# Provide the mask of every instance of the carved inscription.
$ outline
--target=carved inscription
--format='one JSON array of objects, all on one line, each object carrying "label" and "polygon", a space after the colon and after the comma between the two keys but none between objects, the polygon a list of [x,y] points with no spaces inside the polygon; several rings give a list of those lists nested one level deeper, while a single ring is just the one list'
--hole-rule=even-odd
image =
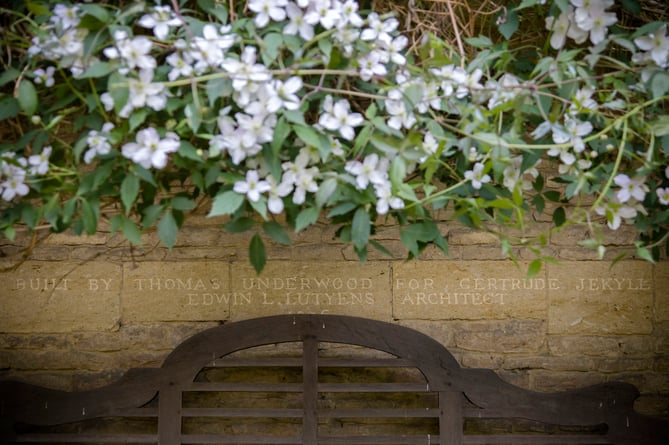
[{"label": "carved inscription", "polygon": [[250,296],[252,302],[250,306],[231,308],[233,318],[237,319],[281,313],[331,313],[356,315],[378,318],[390,313],[390,297],[389,266],[384,264],[372,265],[363,265],[355,263],[287,263],[273,262],[268,264],[259,277],[251,267],[234,265],[231,272],[232,280],[232,290]]},{"label": "carved inscription", "polygon": [[548,289],[557,289],[559,285],[558,281],[545,277],[525,278],[523,272],[512,264],[503,262],[467,261],[433,261],[395,264],[393,268],[393,313],[396,318],[449,319],[457,318],[468,319],[493,318],[507,316],[539,317],[546,307],[545,296]]},{"label": "carved inscription", "polygon": [[[3,305],[10,308],[0,319],[0,329],[16,329],[17,320],[31,320],[62,313],[65,319],[75,319],[73,326],[83,323],[77,313],[112,314],[113,322],[104,317],[108,325],[116,323],[120,316],[129,321],[210,320],[239,319],[281,313],[338,313],[385,319],[491,319],[507,317],[548,319],[550,332],[582,332],[595,333],[650,329],[654,284],[651,264],[638,261],[621,262],[612,269],[608,263],[592,262],[566,262],[544,269],[540,275],[531,278],[525,277],[526,266],[499,261],[425,261],[360,264],[356,262],[269,262],[261,275],[244,263],[187,261],[183,262],[142,262],[120,266],[106,263],[83,265],[74,263],[28,262],[16,271],[0,275]],[[663,283],[669,274],[657,273]],[[46,322],[45,329],[60,330]],[[75,307],[69,301],[86,303]]]},{"label": "carved inscription", "polygon": [[7,332],[61,332],[83,330],[108,330],[117,328],[120,318],[121,266],[103,262],[92,262],[80,263],[64,261],[58,262],[48,262],[28,261],[23,263],[16,269],[0,274],[0,330]]},{"label": "carved inscription", "polygon": [[560,291],[548,292],[549,304],[547,316],[549,333],[592,334],[632,333],[647,334],[652,331],[653,303],[653,281],[652,264],[642,261],[627,261],[618,263],[612,267],[609,262],[576,262],[548,266],[547,274],[560,282]]},{"label": "carved inscription", "polygon": [[124,268],[124,316],[130,320],[143,321],[200,320],[227,320],[232,305],[242,305],[251,303],[248,296],[230,291],[229,282],[229,265],[224,262],[141,262],[134,267],[126,264]]}]

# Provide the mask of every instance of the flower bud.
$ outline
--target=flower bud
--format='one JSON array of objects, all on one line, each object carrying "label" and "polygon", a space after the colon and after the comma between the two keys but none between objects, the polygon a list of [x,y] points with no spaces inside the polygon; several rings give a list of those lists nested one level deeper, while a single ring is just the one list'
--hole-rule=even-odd
[{"label": "flower bud", "polygon": [[37,125],[39,125],[42,121],[41,116],[39,115],[33,115],[31,118],[31,120],[32,124]]}]

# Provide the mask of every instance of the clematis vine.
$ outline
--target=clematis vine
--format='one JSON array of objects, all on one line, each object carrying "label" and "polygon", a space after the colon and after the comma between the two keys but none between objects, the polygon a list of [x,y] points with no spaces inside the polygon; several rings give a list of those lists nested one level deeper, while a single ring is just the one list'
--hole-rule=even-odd
[{"label": "clematis vine", "polygon": [[[251,0],[247,2],[133,2],[117,5],[59,2],[37,14],[37,6],[14,11],[17,30],[4,34],[7,48],[15,48],[0,79],[0,121],[7,128],[0,143],[0,231],[11,238],[19,227],[49,226],[56,230],[95,233],[103,204],[120,202],[120,212],[111,217],[111,227],[138,244],[140,231],[157,224],[159,237],[170,247],[175,243],[174,230],[199,203],[209,206],[209,217],[227,217],[226,228],[257,230],[251,260],[260,271],[265,257],[260,239],[286,242],[285,227],[298,232],[320,220],[339,225],[338,236],[352,243],[360,259],[367,259],[369,245],[384,250],[373,234],[380,220],[396,222],[412,258],[430,242],[447,252],[447,241],[435,223],[443,208],[474,229],[485,230],[492,226],[505,245],[521,244],[543,261],[547,234],[516,234],[542,213],[550,212],[551,232],[575,224],[586,224],[596,238],[598,223],[615,231],[625,224],[636,224],[640,238],[633,248],[643,258],[654,258],[669,239],[669,169],[666,165],[669,86],[669,39],[666,22],[643,23],[630,9],[631,2],[615,3],[611,0],[524,1],[508,6],[496,25],[499,32],[473,37],[463,27],[454,39],[438,29],[402,29],[413,20],[389,11],[372,11],[355,0]],[[529,43],[517,38],[519,24],[538,23]],[[488,11],[471,20],[487,20],[500,11]],[[450,26],[460,20],[451,12],[443,12]],[[592,245],[606,242],[601,236]]]}]

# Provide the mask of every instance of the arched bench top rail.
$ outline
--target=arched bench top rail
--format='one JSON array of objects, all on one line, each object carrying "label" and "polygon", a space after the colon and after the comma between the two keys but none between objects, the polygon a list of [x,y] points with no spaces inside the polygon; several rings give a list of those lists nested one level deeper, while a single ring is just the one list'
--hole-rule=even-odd
[{"label": "arched bench top rail", "polygon": [[[318,367],[317,362],[319,344],[334,343],[359,346],[385,352],[420,370],[425,377],[429,390],[453,400],[453,393],[462,400],[451,406],[459,407],[465,399],[473,403],[478,416],[531,419],[540,422],[563,425],[607,425],[606,443],[659,445],[669,443],[669,427],[666,422],[640,415],[634,411],[633,404],[639,393],[633,385],[613,382],[557,393],[541,393],[519,388],[504,381],[491,370],[462,368],[448,350],[434,339],[413,329],[396,324],[348,316],[328,315],[279,315],[224,324],[204,331],[184,341],[171,352],[160,368],[130,370],[118,381],[102,388],[79,392],[58,391],[18,382],[0,382],[0,443],[10,443],[13,425],[18,422],[39,425],[52,425],[111,415],[126,410],[140,409],[158,394],[160,398],[173,398],[175,404],[179,404],[181,391],[189,388],[199,372],[217,359],[239,351],[259,346],[297,341],[303,343],[305,375],[312,375]],[[461,432],[442,438],[442,443],[460,443]],[[461,418],[440,423],[440,425],[463,425]],[[468,412],[456,408],[464,418]],[[181,409],[174,405],[171,415]],[[163,411],[159,410],[154,414],[160,417]]]}]

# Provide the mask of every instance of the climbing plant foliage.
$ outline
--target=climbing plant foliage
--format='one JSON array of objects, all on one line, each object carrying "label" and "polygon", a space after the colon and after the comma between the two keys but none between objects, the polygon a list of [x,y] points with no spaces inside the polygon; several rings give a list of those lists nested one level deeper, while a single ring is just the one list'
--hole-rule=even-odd
[{"label": "climbing plant foliage", "polygon": [[[338,234],[364,261],[370,248],[389,253],[373,236],[377,223],[388,220],[400,225],[400,238],[412,258],[432,243],[447,252],[447,243],[434,218],[444,208],[460,223],[497,234],[503,251],[512,256],[511,246],[522,244],[537,254],[529,273],[538,272],[550,233],[525,236],[522,228],[539,213],[552,213],[553,232],[572,224],[590,224],[593,238],[583,243],[604,253],[601,228],[634,224],[639,235],[635,254],[652,261],[667,244],[669,192],[669,118],[666,113],[669,88],[669,39],[666,22],[622,22],[641,8],[637,1],[590,0],[522,1],[499,7],[489,35],[450,39],[428,33],[409,39],[393,11],[375,11],[354,0],[249,0],[245,2],[195,1],[54,3],[22,0],[3,8],[3,69],[0,75],[0,231],[12,240],[17,232],[47,227],[54,232],[95,233],[102,219],[134,244],[140,244],[142,231],[156,230],[164,245],[173,247],[187,213],[205,205],[210,217],[226,217],[221,230],[254,232],[250,242],[251,261],[258,271],[266,264],[266,240],[288,244],[290,231],[300,231],[322,220],[339,226]],[[531,42],[519,35],[524,26],[536,28]]]}]

